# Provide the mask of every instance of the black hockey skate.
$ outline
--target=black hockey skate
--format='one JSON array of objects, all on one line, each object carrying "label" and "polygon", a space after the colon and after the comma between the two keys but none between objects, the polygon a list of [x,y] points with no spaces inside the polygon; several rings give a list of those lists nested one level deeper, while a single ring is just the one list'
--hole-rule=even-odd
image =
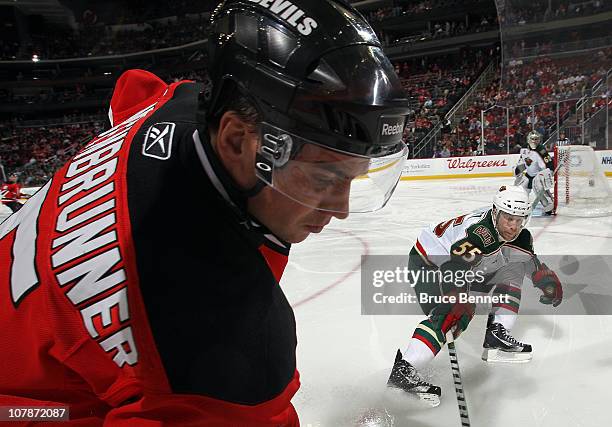
[{"label": "black hockey skate", "polygon": [[387,387],[399,389],[417,397],[434,408],[440,404],[441,388],[433,385],[423,380],[418,373],[416,368],[402,358],[402,353],[398,349],[393,368],[387,383]]},{"label": "black hockey skate", "polygon": [[522,343],[513,338],[501,323],[493,323],[494,316],[489,315],[485,337],[483,345],[484,349],[482,356],[483,360],[489,362],[520,363],[524,363],[529,362],[532,358],[532,349],[531,345]]}]

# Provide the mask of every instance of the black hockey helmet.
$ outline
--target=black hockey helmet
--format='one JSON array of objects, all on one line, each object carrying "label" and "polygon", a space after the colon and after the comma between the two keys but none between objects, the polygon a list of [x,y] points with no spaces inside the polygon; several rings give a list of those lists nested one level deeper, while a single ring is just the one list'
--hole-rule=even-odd
[{"label": "black hockey helmet", "polygon": [[379,206],[356,210],[373,210],[385,204],[399,178],[407,150],[403,140],[403,131],[409,108],[402,86],[375,33],[363,16],[345,1],[334,0],[225,0],[212,12],[209,42],[209,76],[212,84],[201,103],[201,114],[206,114],[207,119],[218,118],[232,92],[237,90],[253,102],[261,117],[261,148],[256,170],[260,179],[292,198],[308,204],[301,196],[291,193],[291,188],[283,188],[279,172],[308,142],[339,153],[378,160],[362,171],[361,178],[371,175],[373,168],[380,172],[381,179],[376,185],[385,187],[384,192],[376,201]]}]

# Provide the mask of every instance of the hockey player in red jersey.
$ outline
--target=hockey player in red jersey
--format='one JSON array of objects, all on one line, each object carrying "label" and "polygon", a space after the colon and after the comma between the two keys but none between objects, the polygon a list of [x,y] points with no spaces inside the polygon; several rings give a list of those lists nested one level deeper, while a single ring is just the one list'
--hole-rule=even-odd
[{"label": "hockey player in red jersey", "polygon": [[[210,85],[184,81],[168,85],[147,71],[131,70],[117,80],[109,117],[113,127],[92,140],[17,212],[0,225],[0,406],[69,406],[72,423],[85,426],[296,426],[300,423],[290,400],[300,386],[294,351],[297,345],[294,314],[279,284],[291,245],[321,231],[333,217],[343,219],[351,212],[369,212],[384,207],[399,180],[407,150],[401,138],[408,107],[400,83],[373,30],[348,3],[336,0],[301,0],[272,8],[270,2],[227,0],[213,12],[209,39]],[[168,211],[167,196],[175,193],[177,180],[188,196],[177,210]]]},{"label": "hockey player in red jersey", "polygon": [[[409,268],[414,271],[440,272],[440,275],[426,274],[414,285],[421,307],[428,317],[419,323],[405,352],[398,350],[388,383],[389,387],[398,388],[416,396],[434,406],[438,406],[441,389],[423,380],[418,371],[432,361],[446,342],[446,336],[450,331],[456,339],[466,328],[474,315],[475,304],[461,295],[477,296],[492,293],[494,297],[484,338],[482,359],[488,362],[528,362],[532,356],[532,347],[515,339],[510,332],[517,318],[521,297],[521,288],[525,275],[530,276],[534,285],[543,292],[539,302],[556,306],[562,302],[563,291],[557,275],[535,256],[531,233],[525,228],[529,220],[532,206],[528,194],[521,186],[502,186],[495,196],[491,209],[464,215],[425,229],[421,232],[409,256]],[[460,283],[456,278],[468,277],[467,271],[473,272],[471,283]],[[428,297],[423,303],[422,295]],[[449,280],[438,280],[440,276]],[[439,302],[442,297],[447,299]]]},{"label": "hockey player in red jersey", "polygon": [[14,212],[18,211],[23,205],[17,200],[21,197],[21,186],[18,182],[18,177],[14,173],[8,177],[8,182],[1,185],[0,188],[0,192],[1,202],[8,207]]}]

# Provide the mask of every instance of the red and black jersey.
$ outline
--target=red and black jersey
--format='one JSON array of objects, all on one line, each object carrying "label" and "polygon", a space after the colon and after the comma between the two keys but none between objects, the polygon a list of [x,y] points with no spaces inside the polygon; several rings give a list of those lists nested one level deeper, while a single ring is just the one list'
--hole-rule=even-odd
[{"label": "red and black jersey", "polygon": [[15,201],[21,197],[21,185],[18,183],[5,183],[0,186],[0,195],[1,201]]},{"label": "red and black jersey", "polygon": [[[68,405],[74,425],[137,426],[298,426],[297,414],[289,401],[300,385],[295,360],[296,335],[294,314],[279,285],[290,248],[245,213],[246,200],[234,186],[210,147],[205,126],[196,124],[197,97],[202,85],[187,81],[167,85],[151,73],[132,69],[119,78],[111,104],[111,129],[93,139],[17,212],[0,225],[0,397],[0,405]],[[176,182],[182,182],[181,194],[176,193]]]}]

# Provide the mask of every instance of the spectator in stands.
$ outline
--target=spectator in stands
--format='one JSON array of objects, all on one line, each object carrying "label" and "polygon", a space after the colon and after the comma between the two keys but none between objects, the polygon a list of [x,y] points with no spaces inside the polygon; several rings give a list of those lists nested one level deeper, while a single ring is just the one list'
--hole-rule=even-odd
[{"label": "spectator in stands", "polygon": [[8,178],[8,182],[0,185],[0,192],[1,200],[0,202],[10,208],[13,213],[18,211],[23,205],[18,201],[21,196],[21,186],[18,181],[18,176],[15,174],[11,174]]},{"label": "spectator in stands", "polygon": [[438,157],[442,158],[446,158],[451,157],[451,152],[448,145],[446,143],[441,149],[439,152],[439,153]]}]

